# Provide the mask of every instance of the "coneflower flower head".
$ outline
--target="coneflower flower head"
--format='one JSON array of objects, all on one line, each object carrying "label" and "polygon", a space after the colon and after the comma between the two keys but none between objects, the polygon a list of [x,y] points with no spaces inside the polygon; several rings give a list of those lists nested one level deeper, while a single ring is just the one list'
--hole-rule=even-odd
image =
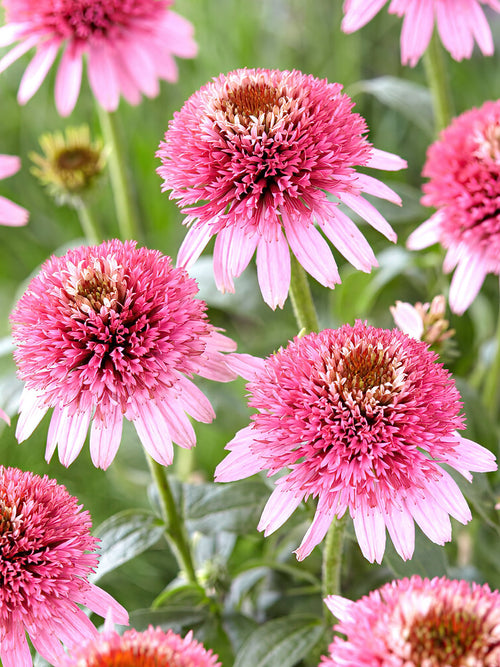
[{"label": "coneflower flower head", "polygon": [[480,108],[469,110],[453,120],[450,126],[442,131],[438,140],[429,147],[422,175],[430,179],[423,187],[424,194],[422,204],[434,207],[437,211],[410,235],[407,244],[409,248],[417,250],[439,242],[447,251],[443,266],[445,273],[455,269],[450,288],[449,300],[452,311],[461,314],[468,308],[478,293],[488,273],[500,274],[500,101],[489,101]]},{"label": "coneflower flower head", "polygon": [[152,98],[159,94],[159,80],[177,81],[177,69],[173,56],[190,57],[196,55],[197,47],[192,37],[193,27],[188,21],[170,10],[173,0],[3,0],[6,24],[0,28],[0,47],[19,42],[0,61],[0,71],[4,70],[26,52],[36,47],[36,53],[24,72],[18,94],[18,101],[23,105],[36,93],[56,59],[60,49],[64,48],[57,70],[55,89],[56,106],[60,115],[67,116],[74,108],[80,91],[84,56],[86,55],[88,76],[91,89],[100,105],[110,112],[117,109],[121,94],[131,104],[139,104],[142,94]]},{"label": "coneflower flower head", "polygon": [[221,667],[221,663],[217,662],[217,656],[194,639],[190,631],[184,639],[170,630],[166,632],[150,626],[145,632],[138,632],[133,629],[127,631],[121,636],[116,632],[106,628],[102,634],[75,650],[61,663],[60,667],[215,667]]},{"label": "coneflower flower head", "polygon": [[357,322],[334,330],[326,330],[295,339],[285,348],[265,360],[264,366],[247,385],[250,406],[256,409],[251,425],[239,431],[227,447],[231,452],[216,470],[216,481],[233,481],[267,469],[269,475],[282,472],[264,510],[258,527],[267,535],[281,526],[303,500],[312,496],[318,499],[315,517],[297,552],[298,559],[306,557],[325,535],[333,519],[349,511],[361,550],[368,560],[380,562],[384,553],[386,527],[398,553],[405,559],[411,558],[414,550],[414,520],[430,539],[441,545],[452,538],[449,514],[464,523],[471,519],[470,511],[456,483],[440,464],[446,463],[471,480],[470,471],[485,471],[497,469],[493,453],[456,432],[464,427],[459,394],[450,375],[425,344],[397,330],[383,330]]},{"label": "coneflower flower head", "polygon": [[25,381],[16,433],[19,441],[26,440],[49,408],[54,408],[48,435],[46,456],[49,460],[58,445],[60,460],[68,466],[81,451],[90,424],[90,452],[95,465],[105,468],[112,462],[120,443],[123,417],[133,422],[143,445],[153,458],[167,466],[173,461],[172,441],[187,448],[195,445],[195,434],[186,412],[199,421],[210,422],[215,414],[208,400],[189,378],[194,374],[220,381],[232,380],[238,375],[227,366],[225,352],[235,350],[235,343],[218,332],[207,320],[204,302],[195,298],[197,286],[182,268],[172,268],[171,259],[158,251],[135,247],[135,243],[114,240],[99,245],[71,250],[62,257],[51,257],[30,284],[11,315],[20,378]]},{"label": "coneflower flower head", "polygon": [[115,622],[128,624],[128,614],[114,599],[87,579],[97,566],[98,560],[96,549],[98,540],[90,535],[91,522],[89,514],[67,490],[53,480],[16,469],[0,466],[0,603],[0,658],[4,667],[31,667],[32,661],[25,633],[27,632],[35,649],[52,664],[57,664],[64,654],[62,643],[69,648],[98,634],[96,629],[78,605],[82,604],[104,617],[110,613]]},{"label": "coneflower flower head", "polygon": [[290,263],[289,248],[306,270],[323,285],[333,288],[341,280],[328,244],[314,223],[355,268],[369,272],[377,263],[371,248],[356,226],[338,206],[339,201],[344,203],[393,242],[397,237],[386,220],[361,194],[368,193],[400,204],[398,195],[373,177],[356,173],[356,166],[398,170],[407,165],[401,158],[373,148],[364,135],[367,129],[363,118],[352,111],[353,104],[337,82],[332,84],[301,72],[260,69],[240,69],[214,79],[192,95],[170,123],[157,154],[163,164],[156,170],[164,180],[162,191],[171,190],[170,197],[177,200],[186,216],[185,223],[191,227],[179,251],[177,263],[188,268],[196,261],[211,237],[215,236],[214,261],[215,282],[221,291],[234,291],[234,278],[241,274],[256,251],[258,279],[264,299],[272,308],[282,307],[288,293],[290,281]]},{"label": "coneflower flower head", "polygon": [[336,631],[345,635],[346,639],[336,636],[329,648],[329,656],[322,659],[320,667],[338,667],[348,665],[360,667],[497,667],[500,663],[500,594],[483,585],[445,578],[421,579],[418,575],[407,579],[397,580],[387,584],[354,602],[335,595],[327,597],[325,601],[329,609],[341,622],[334,627]]}]

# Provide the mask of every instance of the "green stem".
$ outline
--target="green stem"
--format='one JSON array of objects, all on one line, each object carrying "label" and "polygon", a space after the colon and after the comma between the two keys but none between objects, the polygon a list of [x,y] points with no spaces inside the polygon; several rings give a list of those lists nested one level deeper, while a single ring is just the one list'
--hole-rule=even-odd
[{"label": "green stem", "polygon": [[76,205],[76,209],[84,235],[88,243],[92,245],[97,245],[102,242],[103,237],[98,225],[90,209],[83,199],[80,199]]},{"label": "green stem", "polygon": [[194,584],[198,583],[188,540],[183,523],[178,511],[168,480],[164,466],[163,466],[146,454],[146,456],[152,477],[156,485],[159,496],[162,516],[167,526],[166,533],[171,547],[175,555],[180,568],[185,574],[188,581]]},{"label": "green stem", "polygon": [[[324,545],[322,571],[322,591],[323,597],[334,594],[338,595],[341,591],[341,572],[342,556],[346,519],[345,515],[340,519],[334,518],[327,534]],[[330,620],[331,614],[325,608],[325,612]]]},{"label": "green stem", "polygon": [[499,396],[500,384],[499,380],[500,374],[500,308],[499,310],[496,333],[496,347],[493,362],[486,377],[483,389],[483,399],[484,403],[494,418],[496,418]]},{"label": "green stem", "polygon": [[444,51],[438,36],[435,31],[423,58],[427,78],[430,90],[432,95],[435,120],[436,134],[449,125],[454,114],[454,107],[449,78],[444,56]]},{"label": "green stem", "polygon": [[292,254],[291,257],[291,273],[290,296],[295,317],[300,331],[305,330],[306,333],[319,330],[318,320],[308,281],[307,276],[303,268]]},{"label": "green stem", "polygon": [[127,178],[125,164],[116,126],[116,115],[105,110],[97,103],[101,128],[105,143],[110,149],[109,161],[108,161],[117,217],[121,240],[133,239],[139,240],[139,229],[135,215],[134,204],[131,194],[131,188]]}]

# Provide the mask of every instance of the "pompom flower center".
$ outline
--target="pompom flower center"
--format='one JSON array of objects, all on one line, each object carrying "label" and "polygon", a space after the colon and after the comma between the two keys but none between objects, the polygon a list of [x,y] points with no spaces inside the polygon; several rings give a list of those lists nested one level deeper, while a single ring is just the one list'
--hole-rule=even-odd
[{"label": "pompom flower center", "polygon": [[443,664],[449,667],[461,667],[466,664],[489,665],[487,658],[489,647],[484,632],[484,623],[482,618],[468,609],[460,607],[454,609],[444,608],[433,600],[427,613],[422,616],[418,615],[409,629],[405,638],[410,649],[409,659],[411,664],[438,667]]},{"label": "pompom flower center", "polygon": [[378,404],[386,404],[390,402],[394,395],[400,391],[404,383],[405,376],[402,362],[395,359],[380,345],[376,346],[364,343],[354,344],[350,342],[344,347],[332,359],[333,363],[327,373],[327,381],[329,385],[333,385],[341,398],[347,403],[354,402],[361,408],[373,407]]},{"label": "pompom flower center", "polygon": [[6,4],[8,21],[26,21],[38,18],[45,28],[49,27],[54,34],[64,39],[72,38],[84,41],[95,35],[105,36],[118,26],[126,26],[130,24],[131,17],[136,18],[150,19],[156,16],[157,12],[170,4],[169,0],[60,0],[56,3],[52,0],[26,0],[14,3],[10,0],[6,0]]},{"label": "pompom flower center", "polygon": [[96,313],[101,313],[101,309],[117,309],[117,305],[122,302],[125,294],[126,288],[122,273],[122,267],[114,266],[107,262],[96,258],[92,265],[81,268],[80,273],[70,278],[67,290],[77,309],[88,315],[92,309]]},{"label": "pompom flower center", "polygon": [[220,99],[220,104],[227,120],[232,123],[240,124],[247,128],[252,124],[254,124],[256,119],[261,120],[264,115],[264,120],[268,119],[268,114],[277,116],[285,100],[281,92],[275,87],[264,81],[252,81],[244,82],[240,85],[230,89],[227,98]]},{"label": "pompom flower center", "polygon": [[486,126],[482,131],[478,131],[476,138],[478,146],[476,156],[480,159],[490,160],[496,163],[500,163],[500,123],[494,123]]},{"label": "pompom flower center", "polygon": [[17,507],[6,503],[0,498],[0,535],[4,536],[9,534],[19,528],[20,522],[20,518],[17,512]]}]

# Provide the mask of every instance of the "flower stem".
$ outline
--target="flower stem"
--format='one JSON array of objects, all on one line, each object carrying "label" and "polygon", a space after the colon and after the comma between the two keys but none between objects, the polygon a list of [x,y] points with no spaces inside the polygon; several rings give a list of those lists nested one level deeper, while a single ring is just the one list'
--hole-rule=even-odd
[{"label": "flower stem", "polygon": [[[340,594],[341,588],[341,569],[343,545],[346,520],[346,514],[340,519],[334,518],[327,534],[325,541],[323,553],[322,576],[322,590],[323,598],[329,595],[336,594]],[[330,612],[324,612],[330,617]]]},{"label": "flower stem", "polygon": [[103,239],[102,234],[96,221],[90,209],[83,199],[80,199],[75,206],[83,232],[88,243],[92,245],[97,245],[102,242]]},{"label": "flower stem", "polygon": [[318,331],[319,327],[317,315],[314,304],[306,273],[295,257],[291,254],[291,272],[290,295],[295,318],[300,331],[305,330],[306,334],[314,331]]},{"label": "flower stem", "polygon": [[101,128],[106,145],[110,147],[109,167],[117,217],[121,240],[134,239],[139,241],[139,229],[135,214],[131,191],[128,181],[124,161],[115,121],[116,117],[114,113],[108,112],[99,105],[97,105]]},{"label": "flower stem", "polygon": [[454,107],[449,78],[444,58],[444,52],[436,32],[434,32],[423,58],[427,80],[432,94],[435,122],[436,134],[449,125],[454,114]]},{"label": "flower stem", "polygon": [[146,456],[152,477],[156,485],[159,496],[162,516],[167,526],[166,532],[169,543],[176,557],[179,567],[185,574],[188,581],[194,584],[198,583],[187,535],[180,515],[178,511],[172,491],[169,484],[166,472],[164,467],[146,454]]},{"label": "flower stem", "polygon": [[484,403],[494,418],[496,417],[499,398],[500,382],[499,384],[500,368],[500,308],[499,310],[496,333],[496,347],[493,362],[486,377],[483,389],[483,399]]}]

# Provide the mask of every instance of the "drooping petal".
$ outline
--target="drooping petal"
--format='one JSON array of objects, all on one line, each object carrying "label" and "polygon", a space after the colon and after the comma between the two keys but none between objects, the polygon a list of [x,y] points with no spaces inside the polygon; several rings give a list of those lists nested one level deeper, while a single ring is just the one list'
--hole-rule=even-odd
[{"label": "drooping petal", "polygon": [[259,285],[265,302],[274,310],[278,307],[282,308],[287,297],[290,285],[290,277],[291,273],[289,249],[285,238],[281,230],[277,231],[278,236],[276,241],[269,241],[262,238],[259,242],[257,252],[257,272]]},{"label": "drooping petal", "polygon": [[35,94],[41,85],[55,60],[59,49],[59,43],[56,41],[51,41],[39,46],[35,55],[27,67],[21,80],[18,95],[18,103],[25,104]]}]

